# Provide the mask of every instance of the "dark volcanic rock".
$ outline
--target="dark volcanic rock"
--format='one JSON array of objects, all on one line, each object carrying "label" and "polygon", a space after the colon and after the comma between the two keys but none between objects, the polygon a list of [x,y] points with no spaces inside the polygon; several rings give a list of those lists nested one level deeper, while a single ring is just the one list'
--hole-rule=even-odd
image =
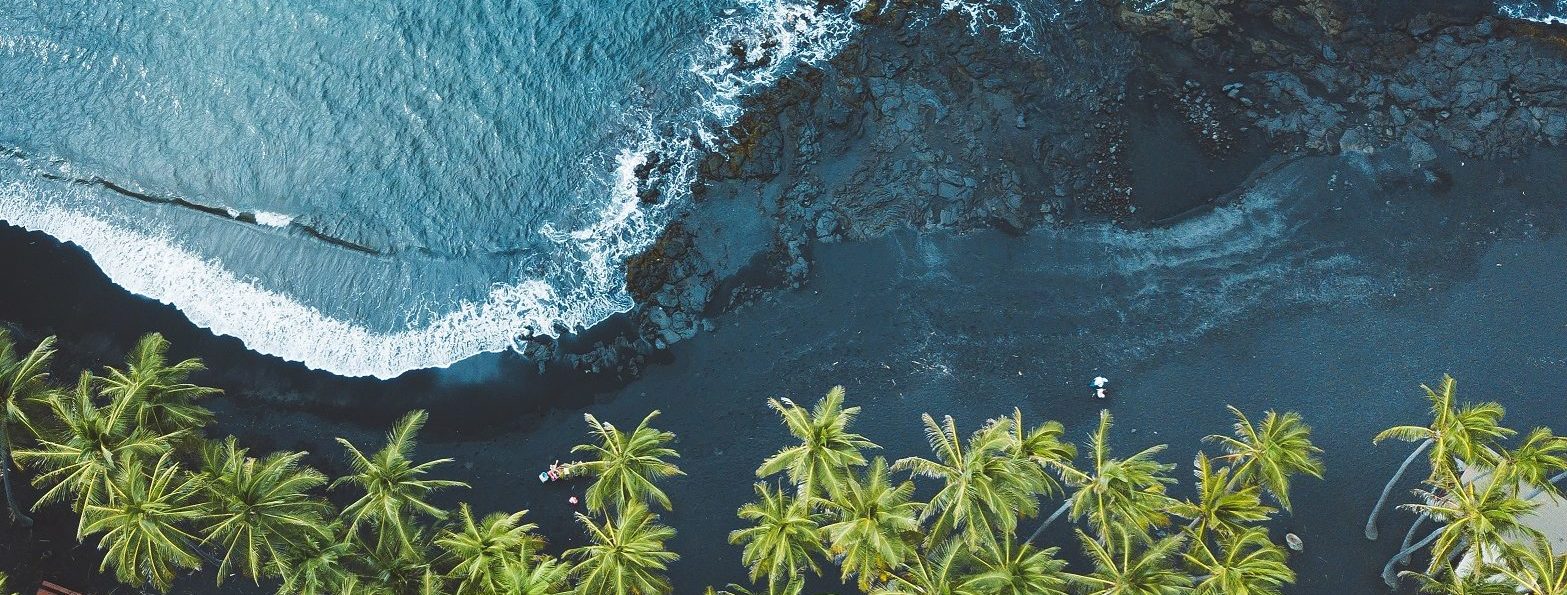
[{"label": "dark volcanic rock", "polygon": [[[1439,192],[1450,176],[1427,167],[1444,148],[1475,156],[1512,155],[1536,143],[1558,144],[1567,136],[1567,58],[1559,29],[1481,17],[1466,3],[1390,4],[1368,0],[1174,0],[1153,13],[1132,12],[1114,2],[1076,3],[1055,22],[1027,28],[1028,39],[1006,38],[994,24],[1018,17],[1005,10],[977,25],[958,12],[942,13],[930,0],[872,3],[854,17],[866,28],[840,55],[821,68],[804,67],[749,103],[747,115],[728,130],[724,147],[701,162],[698,200],[649,252],[628,262],[628,286],[639,304],[627,317],[638,335],[623,341],[599,341],[588,354],[557,354],[573,367],[635,374],[644,355],[709,328],[708,317],[778,287],[799,287],[808,276],[813,243],[872,238],[898,228],[965,230],[991,226],[1013,231],[1087,216],[1156,222],[1216,196],[1269,153],[1402,150],[1408,171],[1381,173]],[[1135,68],[1144,73],[1135,102],[1165,96],[1157,109],[1173,110],[1195,146],[1159,157],[1162,129],[1128,134],[1128,125],[1162,121],[1157,114],[1126,110],[1129,75]],[[1180,190],[1138,193],[1132,183],[1165,184],[1182,164],[1205,169]],[[651,189],[670,165],[651,158],[639,173]],[[751,66],[773,58],[765,45],[736,57]],[[1152,196],[1149,213],[1135,216],[1137,195]]]}]

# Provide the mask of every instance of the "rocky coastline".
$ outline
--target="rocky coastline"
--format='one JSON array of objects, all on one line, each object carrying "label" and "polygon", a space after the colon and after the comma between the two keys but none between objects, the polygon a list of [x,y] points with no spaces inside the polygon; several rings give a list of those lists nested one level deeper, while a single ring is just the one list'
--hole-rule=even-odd
[{"label": "rocky coastline", "polygon": [[[628,286],[638,302],[611,339],[528,342],[523,355],[539,365],[627,379],[638,376],[650,356],[713,328],[714,317],[779,290],[799,289],[809,279],[812,249],[821,243],[874,238],[895,229],[966,231],[987,227],[1020,234],[1034,227],[1109,219],[1129,227],[1160,225],[1235,197],[1267,158],[1394,149],[1408,154],[1409,169],[1381,173],[1391,181],[1441,189],[1450,175],[1435,163],[1438,148],[1477,158],[1502,158],[1567,140],[1567,27],[1498,18],[1490,8],[1469,3],[1384,3],[1372,1],[1177,0],[1143,12],[1113,1],[1079,3],[1022,39],[998,24],[1030,19],[1001,4],[986,23],[926,0],[876,1],[855,16],[864,28],[854,42],[822,69],[805,67],[770,92],[751,99],[748,113],[727,132],[727,146],[704,160],[694,198],[652,248],[627,262]],[[642,172],[645,181],[656,177],[656,156]]]}]

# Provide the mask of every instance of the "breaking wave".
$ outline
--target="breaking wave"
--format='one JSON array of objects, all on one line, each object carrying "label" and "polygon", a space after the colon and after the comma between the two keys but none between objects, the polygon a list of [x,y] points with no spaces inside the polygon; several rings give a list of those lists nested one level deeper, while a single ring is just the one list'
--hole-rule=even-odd
[{"label": "breaking wave", "polygon": [[[194,323],[215,333],[239,337],[250,349],[342,375],[393,378],[409,370],[446,366],[476,354],[517,348],[522,340],[585,328],[633,306],[622,277],[625,259],[647,248],[664,227],[669,207],[684,202],[699,159],[724,139],[717,137],[742,114],[741,98],[767,88],[801,64],[815,64],[835,56],[857,27],[850,15],[865,5],[855,1],[842,8],[821,7],[814,1],[746,0],[709,30],[688,69],[698,82],[699,105],[679,122],[660,121],[643,113],[639,139],[604,158],[613,174],[606,195],[579,208],[590,209],[585,226],[565,230],[546,223],[540,231],[557,248],[536,271],[512,282],[493,284],[482,299],[465,300],[397,330],[375,330],[355,320],[330,315],[227,268],[222,262],[183,247],[174,229],[140,221],[118,221],[109,213],[80,208],[85,188],[34,178],[10,181],[0,187],[0,219],[83,247],[112,281],[131,292],[176,306]],[[258,211],[251,215],[259,225],[285,229],[295,223],[289,215]],[[645,205],[639,195],[652,186],[663,199]],[[751,63],[741,64],[732,49],[743,46]],[[651,165],[651,175],[639,176],[639,168]],[[591,170],[607,164],[588,162],[583,168]]]},{"label": "breaking wave", "polygon": [[1567,24],[1567,0],[1498,0],[1496,4],[1499,15],[1510,18],[1528,20],[1544,23]]},{"label": "breaking wave", "polygon": [[[650,110],[627,113],[633,141],[581,163],[582,177],[592,187],[580,188],[575,211],[538,226],[545,246],[513,269],[508,278],[453,302],[414,297],[415,305],[387,316],[405,318],[396,324],[370,324],[344,309],[323,309],[268,280],[237,272],[218,258],[191,247],[189,230],[114,213],[87,197],[94,189],[33,175],[0,182],[0,219],[83,247],[114,283],[134,293],[177,307],[190,321],[215,333],[239,338],[252,350],[341,375],[392,378],[411,370],[447,366],[480,353],[520,349],[523,341],[581,330],[634,306],[624,282],[624,262],[656,241],[674,209],[685,203],[701,158],[722,145],[727,129],[744,114],[743,99],[767,89],[801,65],[818,65],[836,56],[859,27],[852,15],[866,8],[867,0],[856,0],[834,7],[812,0],[739,0],[737,7],[725,12],[690,53],[683,87],[699,100],[673,117]],[[1033,36],[1029,15],[1013,0],[1000,11],[980,0],[943,0],[939,11],[965,15],[976,33],[986,29],[1026,47]],[[284,232],[300,232],[332,241],[295,216],[270,211],[221,209],[228,219]],[[35,53],[47,60],[64,50],[4,40],[11,52]],[[52,172],[70,174],[70,162],[55,161]],[[399,291],[377,287],[383,298]]]}]

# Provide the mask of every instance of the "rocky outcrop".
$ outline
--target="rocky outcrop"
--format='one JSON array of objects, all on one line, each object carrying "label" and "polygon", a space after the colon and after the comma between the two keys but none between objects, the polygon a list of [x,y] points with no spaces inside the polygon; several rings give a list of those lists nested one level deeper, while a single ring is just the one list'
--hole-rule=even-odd
[{"label": "rocky outcrop", "polygon": [[[626,315],[631,335],[568,351],[541,344],[532,353],[579,369],[635,375],[648,355],[712,327],[711,316],[779,287],[799,287],[808,277],[812,244],[873,237],[898,228],[961,230],[990,226],[1016,231],[1088,217],[1126,218],[1135,211],[1127,147],[1127,80],[1135,69],[1154,86],[1133,100],[1147,102],[1151,92],[1166,97],[1203,153],[1217,159],[1238,151],[1306,152],[1375,151],[1394,146],[1416,166],[1433,160],[1440,146],[1473,156],[1512,155],[1538,143],[1558,144],[1567,136],[1567,62],[1559,30],[1531,24],[1429,13],[1391,19],[1373,1],[1175,0],[1150,13],[1120,2],[1082,3],[1026,40],[1004,39],[1001,31],[919,0],[874,3],[857,17],[867,25],[862,35],[824,68],[805,68],[751,102],[747,115],[725,132],[729,142],[702,163],[696,202],[650,251],[627,262],[628,285],[639,305]],[[1439,187],[1446,174],[1414,168],[1411,179]],[[656,159],[644,175],[658,175]]]}]

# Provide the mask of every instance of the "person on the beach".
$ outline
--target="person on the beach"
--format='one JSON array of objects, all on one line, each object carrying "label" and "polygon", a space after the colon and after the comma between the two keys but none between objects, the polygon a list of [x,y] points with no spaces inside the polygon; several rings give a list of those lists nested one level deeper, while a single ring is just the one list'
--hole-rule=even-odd
[{"label": "person on the beach", "polygon": [[1105,399],[1107,396],[1106,387],[1108,383],[1108,379],[1102,376],[1096,376],[1093,380],[1092,385],[1095,389],[1095,396],[1100,399]]},{"label": "person on the beach", "polygon": [[548,475],[551,480],[559,480],[564,475],[560,464],[558,460],[557,460],[548,467]]}]

